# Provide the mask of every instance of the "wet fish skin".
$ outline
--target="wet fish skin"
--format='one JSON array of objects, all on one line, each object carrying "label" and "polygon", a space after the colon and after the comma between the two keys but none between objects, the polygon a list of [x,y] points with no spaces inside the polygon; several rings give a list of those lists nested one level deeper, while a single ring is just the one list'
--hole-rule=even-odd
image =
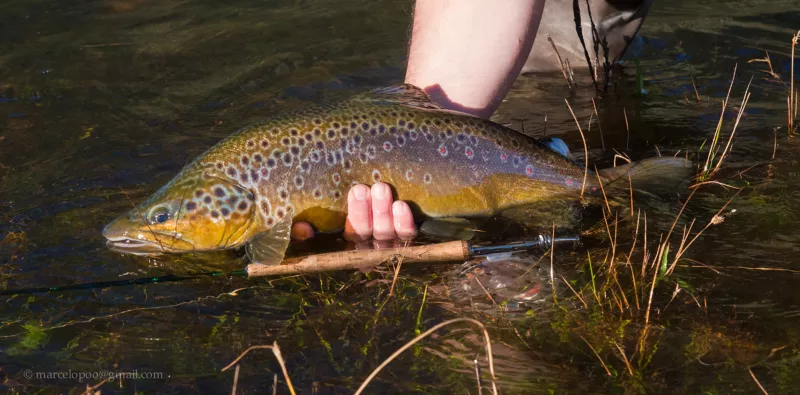
[{"label": "wet fish skin", "polygon": [[[306,221],[322,232],[342,229],[346,215],[346,195],[352,184],[386,182],[394,188],[397,199],[408,201],[417,216],[438,217],[488,216],[507,208],[548,199],[578,198],[584,174],[584,168],[539,141],[490,121],[439,108],[419,89],[405,85],[381,90],[333,104],[314,106],[301,111],[280,115],[240,130],[212,147],[187,166],[172,180],[139,206],[108,225],[104,231],[110,248],[124,252],[144,254],[225,249],[236,247],[259,238],[272,250],[284,249],[292,221]],[[597,190],[596,177],[589,177],[586,184],[587,191]]]}]

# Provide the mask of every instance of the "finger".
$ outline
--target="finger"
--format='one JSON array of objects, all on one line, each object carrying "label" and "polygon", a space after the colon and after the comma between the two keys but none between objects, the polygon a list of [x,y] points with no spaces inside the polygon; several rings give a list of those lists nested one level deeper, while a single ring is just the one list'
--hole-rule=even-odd
[{"label": "finger", "polygon": [[297,222],[292,225],[291,234],[291,239],[297,241],[303,241],[314,237],[314,231],[313,227],[309,224],[305,222]]},{"label": "finger", "polygon": [[371,192],[372,196],[372,214],[373,236],[374,240],[393,240],[396,236],[393,223],[391,207],[393,199],[391,190],[388,184],[378,182],[372,186]]},{"label": "finger", "polygon": [[396,233],[399,238],[403,240],[410,240],[417,236],[417,230],[414,221],[413,215],[409,206],[405,201],[397,201],[393,203],[392,208],[394,227]]},{"label": "finger", "polygon": [[344,234],[345,239],[351,241],[361,241],[370,239],[373,233],[372,218],[372,207],[370,196],[370,188],[364,184],[359,184],[352,187],[348,194],[348,212]]}]

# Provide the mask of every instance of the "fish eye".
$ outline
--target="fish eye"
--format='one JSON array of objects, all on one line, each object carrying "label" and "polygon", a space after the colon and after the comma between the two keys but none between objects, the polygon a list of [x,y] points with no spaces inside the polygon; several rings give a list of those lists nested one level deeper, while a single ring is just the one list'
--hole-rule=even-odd
[{"label": "fish eye", "polygon": [[163,206],[158,206],[152,210],[149,217],[151,224],[158,224],[166,222],[170,218],[170,214],[167,208]]}]

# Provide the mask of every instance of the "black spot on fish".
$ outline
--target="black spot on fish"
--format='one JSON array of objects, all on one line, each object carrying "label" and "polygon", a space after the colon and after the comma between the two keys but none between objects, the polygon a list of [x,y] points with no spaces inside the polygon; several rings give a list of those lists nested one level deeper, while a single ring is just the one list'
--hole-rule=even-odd
[{"label": "black spot on fish", "polygon": [[463,133],[459,133],[456,137],[457,142],[462,144],[466,142],[467,138]]},{"label": "black spot on fish", "polygon": [[398,121],[398,125],[401,126],[405,126],[406,122],[405,120],[401,119],[399,120]]},{"label": "black spot on fish", "polygon": [[231,177],[235,177],[237,173],[236,169],[235,169],[231,167],[229,168],[228,168],[227,172]]},{"label": "black spot on fish", "polygon": [[258,182],[258,181],[260,177],[258,171],[254,170],[252,170],[250,174],[251,178],[253,182]]},{"label": "black spot on fish", "polygon": [[452,137],[454,134],[453,130],[449,129],[447,129],[446,132],[446,136],[448,137]]},{"label": "black spot on fish", "polygon": [[223,168],[223,164],[220,162],[221,163],[216,163],[216,165],[217,169],[221,169]]},{"label": "black spot on fish", "polygon": [[371,128],[370,130],[370,134],[373,136],[376,136],[378,132],[375,128]]},{"label": "black spot on fish", "polygon": [[288,166],[289,165],[291,165],[293,161],[293,158],[291,154],[287,153],[286,152],[283,156],[283,163]]},{"label": "black spot on fish", "polygon": [[285,190],[281,190],[279,194],[280,198],[284,200],[286,200],[288,197],[288,192]]},{"label": "black spot on fish", "polygon": [[198,198],[202,197],[203,193],[203,191],[201,190],[196,190],[194,194],[195,196],[196,197]]},{"label": "black spot on fish", "polygon": [[224,197],[226,194],[224,189],[220,187],[216,187],[214,191],[215,196],[220,197]]},{"label": "black spot on fish", "polygon": [[210,196],[206,196],[203,201],[205,202],[203,203],[209,204],[213,201],[212,200]]},{"label": "black spot on fish", "polygon": [[310,141],[313,139],[313,135],[310,133],[308,133],[304,136],[305,140]]},{"label": "black spot on fish", "polygon": [[320,125],[322,122],[322,120],[318,118],[316,118],[315,120],[314,118],[314,123],[318,125]]},{"label": "black spot on fish", "polygon": [[243,201],[238,204],[238,210],[242,211],[246,211],[248,207],[248,206],[247,202]]},{"label": "black spot on fish", "polygon": [[327,131],[327,136],[329,139],[333,139],[334,138],[336,134],[335,130],[331,129]]},{"label": "black spot on fish", "polygon": [[356,145],[358,145],[362,142],[362,138],[361,135],[357,135],[353,137],[353,140]]},{"label": "black spot on fish", "polygon": [[305,140],[301,138],[301,139],[298,140],[297,145],[301,147],[305,145],[306,140]]},{"label": "black spot on fish", "polygon": [[337,199],[341,198],[341,192],[337,190],[335,191],[334,191],[333,195],[336,200],[339,200]]},{"label": "black spot on fish", "polygon": [[391,116],[393,117],[397,117],[398,115],[398,113],[393,111],[392,113],[391,111]]},{"label": "black spot on fish", "polygon": [[283,145],[289,145],[290,143],[290,139],[288,137],[284,137],[281,141]]},{"label": "black spot on fish", "polygon": [[266,223],[270,227],[274,225],[275,221],[273,217],[272,218],[271,216],[267,218]]},{"label": "black spot on fish", "polygon": [[315,189],[313,193],[315,198],[317,198],[318,199],[322,197],[322,192],[317,189]]},{"label": "black spot on fish", "polygon": [[316,136],[320,136],[322,133],[323,132],[319,129],[315,129],[314,132],[314,133]]},{"label": "black spot on fish", "polygon": [[[352,122],[350,124],[350,128],[352,129],[356,129],[358,125],[356,124],[358,123]],[[358,119],[358,117],[356,117],[354,118]]]},{"label": "black spot on fish", "polygon": [[376,119],[372,119],[371,122],[372,125],[375,126],[379,123],[378,122]]},{"label": "black spot on fish", "polygon": [[305,161],[301,163],[301,167],[304,171],[308,171],[310,168],[310,163],[306,161]]},{"label": "black spot on fish", "polygon": [[398,145],[399,146],[401,147],[405,145],[406,140],[404,136],[398,136],[396,140]]},{"label": "black spot on fish", "polygon": [[437,120],[434,121],[434,124],[437,126],[441,126],[442,122],[441,121],[437,119]]},{"label": "black spot on fish", "polygon": [[280,219],[282,219],[285,215],[285,213],[283,209],[277,209],[276,214],[276,216]]},{"label": "black spot on fish", "polygon": [[367,122],[363,122],[361,125],[362,129],[363,130],[365,131],[369,129],[369,124]]},{"label": "black spot on fish", "polygon": [[410,129],[414,129],[415,125],[413,122],[409,122],[407,126]]},{"label": "black spot on fish", "polygon": [[221,208],[220,211],[222,215],[226,217],[230,214],[230,210],[227,208]]},{"label": "black spot on fish", "polygon": [[263,159],[262,155],[260,154],[255,154],[253,158],[255,162],[261,162]]},{"label": "black spot on fish", "polygon": [[397,128],[393,126],[391,128],[390,126],[389,132],[393,134],[397,132]]},{"label": "black spot on fish", "polygon": [[197,205],[194,201],[191,201],[187,203],[185,207],[187,211],[192,211],[196,209]]},{"label": "black spot on fish", "polygon": [[255,147],[255,142],[253,140],[249,140],[247,141],[247,145],[250,149],[251,148]]},{"label": "black spot on fish", "polygon": [[347,136],[349,132],[350,131],[346,128],[342,128],[340,132],[341,134],[341,136]]},{"label": "black spot on fish", "polygon": [[247,156],[243,156],[241,159],[241,163],[245,166],[248,166],[249,164],[249,158]]},{"label": "black spot on fish", "polygon": [[449,125],[451,122],[452,121],[448,118],[445,118],[444,123]]},{"label": "black spot on fish", "polygon": [[427,119],[424,121],[426,123],[424,124],[431,125],[431,120]]},{"label": "black spot on fish", "polygon": [[277,164],[275,160],[271,158],[266,161],[267,168],[274,168]]},{"label": "black spot on fish", "polygon": [[385,125],[381,124],[378,129],[379,133],[384,134],[386,131]]},{"label": "black spot on fish", "polygon": [[261,140],[261,145],[264,149],[265,148],[269,147],[269,141],[267,140]]},{"label": "black spot on fish", "polygon": [[240,176],[241,181],[243,182],[247,182],[249,178],[247,173],[245,173],[243,172]]},{"label": "black spot on fish", "polygon": [[337,122],[334,122],[333,125],[334,128],[336,129],[340,128],[341,125]]},{"label": "black spot on fish", "polygon": [[211,216],[215,218],[218,218],[220,214],[219,213],[218,211],[214,210],[212,211],[211,212]]},{"label": "black spot on fish", "polygon": [[280,133],[280,130],[276,128],[273,128],[271,131],[272,135],[276,135]]},{"label": "black spot on fish", "polygon": [[471,144],[476,145],[478,144],[478,138],[475,136],[470,136],[469,141],[470,139]]},{"label": "black spot on fish", "polygon": [[290,134],[293,136],[298,136],[299,134],[298,130],[295,129],[291,129]]},{"label": "black spot on fish", "polygon": [[300,152],[300,148],[297,146],[292,146],[290,150],[293,155],[299,155]]}]

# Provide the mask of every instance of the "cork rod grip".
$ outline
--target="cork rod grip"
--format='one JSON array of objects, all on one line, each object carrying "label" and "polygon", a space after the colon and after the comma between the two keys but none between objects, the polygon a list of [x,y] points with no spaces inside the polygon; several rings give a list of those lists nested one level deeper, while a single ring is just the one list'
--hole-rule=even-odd
[{"label": "cork rod grip", "polygon": [[446,262],[464,260],[469,257],[469,248],[466,242],[462,241],[449,242],[408,247],[374,250],[353,250],[286,259],[279,265],[269,265],[254,263],[247,265],[247,272],[249,277],[284,275],[301,274],[340,270],[355,269],[377,265],[396,257],[404,263],[439,262]]}]

